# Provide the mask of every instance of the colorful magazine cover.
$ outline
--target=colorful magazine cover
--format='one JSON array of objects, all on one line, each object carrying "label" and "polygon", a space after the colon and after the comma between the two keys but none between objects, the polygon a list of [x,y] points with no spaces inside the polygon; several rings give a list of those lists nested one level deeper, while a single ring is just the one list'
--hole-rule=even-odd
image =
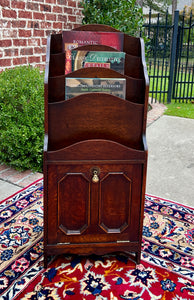
[{"label": "colorful magazine cover", "polygon": [[[119,51],[123,51],[123,48],[124,34],[120,32],[103,32],[83,31],[63,31],[62,35],[63,43],[63,52],[67,52],[76,48],[80,46],[87,45],[106,45],[111,47]],[[66,61],[66,72],[69,73],[69,69],[71,64],[67,59]]]},{"label": "colorful magazine cover", "polygon": [[69,70],[66,70],[66,75],[70,72],[75,71],[82,68],[91,67],[100,67],[112,69],[122,74],[124,74],[125,59],[125,54],[124,52],[120,52],[98,51],[79,51],[74,50],[70,51],[66,51],[66,60],[71,62]]},{"label": "colorful magazine cover", "polygon": [[122,78],[72,78],[66,77],[65,88],[65,100],[67,100],[84,93],[90,93],[94,92],[99,93],[108,93],[121,98],[125,99],[126,91],[126,79]]},{"label": "colorful magazine cover", "polygon": [[114,48],[118,50],[119,51],[123,51],[123,43],[124,37],[123,33],[119,32],[104,32],[84,31],[63,31],[62,36],[63,34],[63,49],[64,51],[69,50],[71,50],[79,46],[88,45],[106,45]]}]

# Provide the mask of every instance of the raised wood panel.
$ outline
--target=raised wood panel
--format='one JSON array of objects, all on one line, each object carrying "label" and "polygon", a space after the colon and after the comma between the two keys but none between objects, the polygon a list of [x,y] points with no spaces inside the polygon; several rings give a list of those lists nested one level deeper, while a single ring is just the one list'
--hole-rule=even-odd
[{"label": "raised wood panel", "polygon": [[131,188],[131,180],[123,173],[108,173],[102,180],[100,186],[100,190],[99,213],[99,225],[105,232],[110,233],[120,233],[124,231],[130,224],[130,218]]},{"label": "raised wood panel", "polygon": [[69,173],[64,176],[58,183],[58,226],[61,231],[66,235],[71,234],[81,234],[88,228],[90,220],[90,184],[87,178],[83,174],[75,173]]},{"label": "raised wood panel", "polygon": [[[138,240],[139,230],[139,217],[140,211],[139,204],[139,197],[141,193],[141,184],[136,175],[141,176],[141,165],[128,163],[118,164],[119,163],[111,164],[103,162],[99,163],[91,161],[85,162],[78,162],[72,161],[71,164],[63,162],[57,165],[53,164],[49,165],[48,188],[49,193],[48,198],[48,207],[45,206],[45,212],[48,211],[48,231],[49,235],[48,244],[64,244],[104,242],[130,241],[134,242]],[[92,183],[92,170],[97,167],[99,170],[99,183]],[[130,227],[133,221],[136,226],[131,232]],[[107,216],[111,214],[111,217]]]}]

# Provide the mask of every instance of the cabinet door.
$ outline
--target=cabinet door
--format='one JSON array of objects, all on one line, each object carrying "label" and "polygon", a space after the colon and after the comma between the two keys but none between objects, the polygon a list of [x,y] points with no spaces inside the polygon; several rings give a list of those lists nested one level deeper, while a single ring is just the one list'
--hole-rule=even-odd
[{"label": "cabinet door", "polygon": [[[126,241],[138,241],[139,235],[140,212],[141,204],[141,188],[142,168],[142,164],[101,164],[97,165],[85,164],[50,166],[48,184],[48,243],[64,243],[115,242],[123,240]],[[93,180],[95,174],[98,180]]]}]

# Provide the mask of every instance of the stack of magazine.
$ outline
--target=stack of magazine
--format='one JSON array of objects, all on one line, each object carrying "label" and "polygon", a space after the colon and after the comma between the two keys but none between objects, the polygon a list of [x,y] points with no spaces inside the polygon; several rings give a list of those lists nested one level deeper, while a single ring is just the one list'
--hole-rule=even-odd
[{"label": "stack of magazine", "polygon": [[[125,99],[126,95],[126,79],[118,76],[118,78],[80,78],[69,76],[67,75],[82,68],[106,68],[111,69],[123,75],[125,71],[125,52],[123,52],[123,45],[124,35],[120,32],[104,32],[82,31],[64,31],[62,36],[63,40],[63,51],[65,54],[65,72],[66,76],[65,81],[65,100],[69,99],[83,93],[99,92],[108,93],[121,98]],[[90,49],[96,45],[106,45],[108,50],[104,51],[94,51]]]}]

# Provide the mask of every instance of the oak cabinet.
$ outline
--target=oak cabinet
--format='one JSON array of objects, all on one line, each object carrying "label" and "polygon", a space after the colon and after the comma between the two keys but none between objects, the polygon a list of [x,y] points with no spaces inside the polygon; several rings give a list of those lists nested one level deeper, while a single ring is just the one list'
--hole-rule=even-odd
[{"label": "oak cabinet", "polygon": [[[132,69],[136,63],[137,68],[134,78],[127,75],[120,75],[112,70],[89,68],[76,71],[76,76],[93,77],[122,76],[126,78],[127,86],[126,100],[112,95],[103,93],[93,93],[80,95],[68,100],[64,100],[65,86],[64,61],[61,45],[61,36],[58,34],[49,36],[47,46],[47,57],[45,83],[45,132],[44,155],[44,244],[45,268],[47,264],[47,256],[63,253],[71,253],[87,255],[95,253],[100,255],[113,252],[122,252],[135,254],[134,259],[138,264],[140,260],[143,218],[147,159],[147,148],[145,136],[148,94],[148,81],[145,67],[143,43],[141,39],[125,36],[125,47],[129,54],[128,60],[132,61],[134,56],[135,63],[131,63]],[[100,25],[84,26],[77,30],[114,30],[109,27]],[[126,73],[131,74],[130,65],[128,61]]]}]

